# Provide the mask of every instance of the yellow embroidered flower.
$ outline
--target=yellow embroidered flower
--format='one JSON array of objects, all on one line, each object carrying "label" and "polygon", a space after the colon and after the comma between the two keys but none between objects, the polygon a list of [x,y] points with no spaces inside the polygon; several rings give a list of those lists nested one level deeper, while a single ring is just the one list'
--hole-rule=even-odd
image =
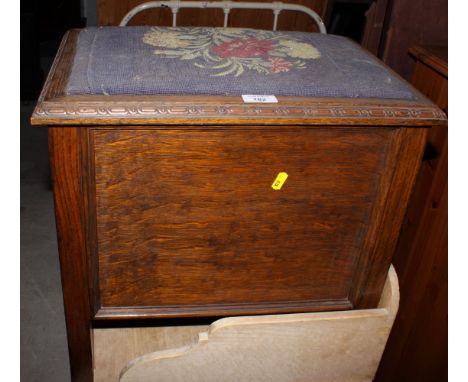
[{"label": "yellow embroidered flower", "polygon": [[277,42],[282,46],[287,47],[287,55],[291,57],[306,59],[317,59],[321,56],[319,51],[315,47],[310,44],[306,43],[293,41],[289,40],[281,40]]},{"label": "yellow embroidered flower", "polygon": [[180,38],[180,34],[176,32],[166,31],[162,32],[158,31],[152,31],[145,34],[143,38],[143,42],[154,46],[170,48],[179,48],[188,46],[189,42],[184,40]]},{"label": "yellow embroidered flower", "polygon": [[[228,32],[227,33],[230,35],[245,35],[246,31],[254,31],[256,30],[245,28],[239,28],[231,27],[227,27],[220,30],[224,33]],[[219,27],[218,29],[220,29]]]}]

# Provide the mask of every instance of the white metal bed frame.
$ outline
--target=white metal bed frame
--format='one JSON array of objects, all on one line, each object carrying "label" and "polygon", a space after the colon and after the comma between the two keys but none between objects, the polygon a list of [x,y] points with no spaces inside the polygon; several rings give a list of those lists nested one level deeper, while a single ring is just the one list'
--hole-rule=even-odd
[{"label": "white metal bed frame", "polygon": [[276,32],[278,17],[281,11],[298,11],[306,14],[314,20],[318,26],[320,33],[326,34],[326,28],[322,20],[318,14],[311,9],[302,5],[278,2],[267,3],[253,2],[234,2],[229,0],[217,1],[192,1],[170,0],[168,1],[152,1],[141,4],[135,7],[124,16],[119,26],[126,26],[129,21],[137,14],[145,10],[155,8],[170,8],[173,16],[172,27],[177,26],[177,14],[179,9],[188,8],[211,9],[223,9],[224,13],[224,23],[223,27],[227,27],[229,15],[231,9],[264,9],[273,11],[273,26],[272,30]]}]

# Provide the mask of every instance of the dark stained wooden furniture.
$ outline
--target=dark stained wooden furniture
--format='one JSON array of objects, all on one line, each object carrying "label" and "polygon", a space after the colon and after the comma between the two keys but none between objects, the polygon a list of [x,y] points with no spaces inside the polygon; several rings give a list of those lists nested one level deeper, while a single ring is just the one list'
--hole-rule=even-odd
[{"label": "dark stained wooden furniture", "polygon": [[[425,153],[404,221],[393,262],[399,276],[400,288],[400,308],[385,351],[377,376],[376,381],[399,381],[426,382],[447,380],[448,364],[448,306],[447,294],[448,250],[448,215],[447,211],[448,197],[448,135],[446,126],[435,126],[430,131],[427,138]],[[447,46],[413,47],[410,52],[417,62],[412,83],[447,113],[448,109],[448,71]]]},{"label": "dark stained wooden furniture", "polygon": [[385,23],[389,16],[389,10],[392,0],[373,0],[369,8],[366,13],[366,20],[362,38],[361,45],[367,50],[377,56],[379,56],[379,52],[382,42],[385,29]]},{"label": "dark stained wooden furniture", "polygon": [[432,0],[424,6],[420,2],[411,0],[387,0],[388,4],[379,51],[379,57],[388,65],[404,78],[411,82],[414,66],[414,60],[407,54],[410,48],[416,46],[446,46],[448,43],[448,2],[445,0]]},{"label": "dark stained wooden furniture", "polygon": [[[90,329],[95,322],[108,320],[303,312],[375,307],[379,300],[426,139],[427,127],[446,122],[445,114],[418,93],[415,100],[290,97],[278,97],[278,104],[244,104],[239,96],[199,96],[65,95],[64,88],[70,73],[78,31],[70,31],[65,38],[32,118],[32,124],[50,126],[50,151],[72,375],[75,381],[92,381]],[[280,191],[273,190],[271,186],[278,173],[284,171],[290,175]]]}]

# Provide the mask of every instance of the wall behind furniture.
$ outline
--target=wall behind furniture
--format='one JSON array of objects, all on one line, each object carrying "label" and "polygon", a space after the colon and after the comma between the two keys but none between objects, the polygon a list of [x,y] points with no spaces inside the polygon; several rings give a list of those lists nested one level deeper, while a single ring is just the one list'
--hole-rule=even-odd
[{"label": "wall behind furniture", "polygon": [[80,11],[80,0],[41,0],[40,2],[35,0],[21,0],[20,11],[20,21],[21,25],[20,36],[20,51],[21,57],[20,70],[21,74],[20,93],[21,100],[35,100],[39,94],[40,89],[47,73],[60,42],[66,31],[71,28],[78,28],[82,26],[82,21]]}]

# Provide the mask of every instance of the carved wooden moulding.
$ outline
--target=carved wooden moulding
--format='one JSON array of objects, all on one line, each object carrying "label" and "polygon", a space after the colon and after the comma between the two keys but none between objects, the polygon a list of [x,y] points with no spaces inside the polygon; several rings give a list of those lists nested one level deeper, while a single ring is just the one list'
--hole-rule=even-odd
[{"label": "carved wooden moulding", "polygon": [[[446,115],[378,61],[350,41],[336,36],[239,30],[130,27],[77,30],[67,33],[32,117],[32,124],[50,126],[50,146],[66,313],[81,323],[95,320],[301,312],[377,307],[424,145],[427,127],[446,123]],[[276,103],[245,103],[242,94],[275,94]]]}]

